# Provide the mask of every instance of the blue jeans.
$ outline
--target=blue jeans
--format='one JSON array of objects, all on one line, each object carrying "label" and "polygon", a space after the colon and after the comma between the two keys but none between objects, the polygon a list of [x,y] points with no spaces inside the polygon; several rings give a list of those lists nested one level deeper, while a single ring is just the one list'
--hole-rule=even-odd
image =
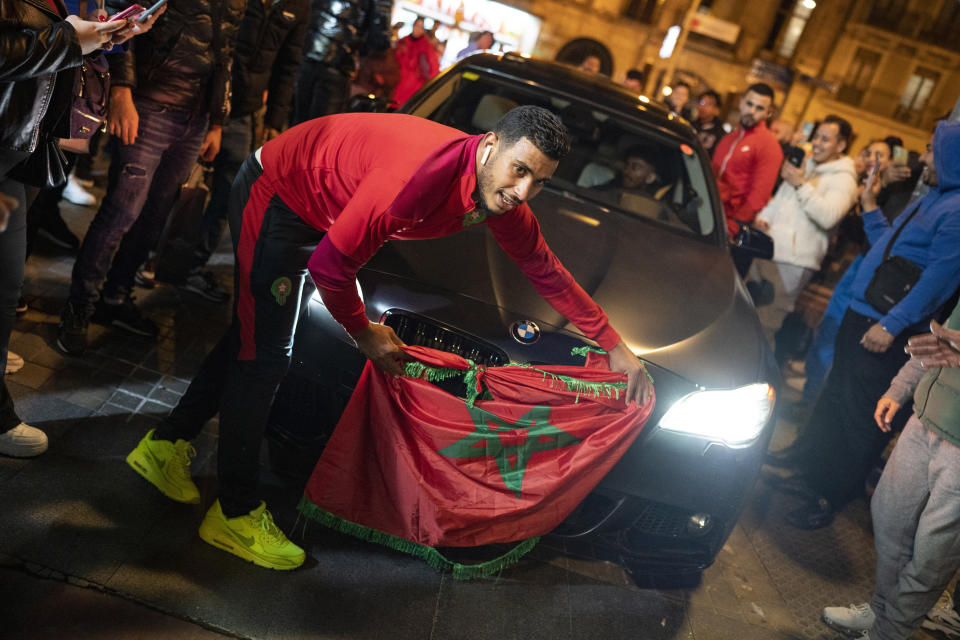
[{"label": "blue jeans", "polygon": [[210,199],[204,214],[201,226],[199,241],[194,254],[194,267],[204,266],[220,243],[227,216],[227,209],[231,188],[235,177],[241,166],[252,151],[254,119],[252,114],[229,120],[231,122],[223,129],[221,148],[214,162],[214,169]]},{"label": "blue jeans", "polygon": [[107,277],[103,289],[105,299],[115,300],[128,294],[132,287],[136,271],[157,243],[180,188],[198,157],[207,128],[207,114],[173,110],[152,102],[134,99],[139,117],[138,135],[133,145],[123,145],[114,137],[107,193],[83,240],[73,271],[69,298],[71,302],[89,308],[98,300],[100,283]]},{"label": "blue jeans", "polygon": [[877,560],[875,589],[871,605],[877,617],[869,633],[870,640],[905,640],[910,638],[960,565],[960,449],[925,428],[915,414],[909,419],[885,468],[871,502]]}]

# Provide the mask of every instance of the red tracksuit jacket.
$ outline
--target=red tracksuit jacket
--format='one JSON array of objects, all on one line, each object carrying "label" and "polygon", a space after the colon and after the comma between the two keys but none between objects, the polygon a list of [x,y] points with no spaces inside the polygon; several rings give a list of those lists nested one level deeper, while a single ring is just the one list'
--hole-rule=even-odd
[{"label": "red tracksuit jacket", "polygon": [[783,161],[783,154],[779,144],[763,122],[762,122],[751,129],[745,129],[741,126],[721,139],[715,150],[712,161],[713,170],[718,182],[718,186],[731,238],[735,235],[739,227],[735,221],[750,223],[769,200]]},{"label": "red tracksuit jacket", "polygon": [[[472,197],[476,188],[475,155],[481,136],[472,136],[435,122],[403,114],[341,114],[305,122],[263,146],[260,157],[265,174],[251,188],[250,198],[265,206],[275,193],[310,226],[326,232],[307,265],[328,310],[352,335],[361,331],[369,324],[355,286],[356,273],[386,241],[436,238],[456,233],[471,223],[464,218],[476,209]],[[540,294],[557,310],[603,348],[610,351],[620,340],[610,325],[605,313],[574,280],[543,240],[536,217],[524,203],[502,215],[488,217],[482,223],[487,225],[504,251],[516,262]],[[244,227],[243,234],[255,234],[259,231]]]}]

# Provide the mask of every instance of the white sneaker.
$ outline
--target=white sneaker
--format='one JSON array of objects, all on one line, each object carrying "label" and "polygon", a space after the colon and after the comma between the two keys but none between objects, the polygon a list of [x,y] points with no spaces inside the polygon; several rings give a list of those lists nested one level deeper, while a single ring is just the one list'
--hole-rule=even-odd
[{"label": "white sneaker", "polygon": [[945,591],[940,597],[935,605],[927,614],[921,625],[923,628],[938,631],[951,638],[960,637],[960,615],[954,610],[952,597]]},{"label": "white sneaker", "polygon": [[827,607],[823,609],[822,620],[825,624],[833,629],[851,637],[860,638],[866,637],[866,633],[873,625],[876,617],[869,603],[852,604],[848,607]]},{"label": "white sneaker", "polygon": [[41,430],[21,422],[19,425],[4,433],[0,434],[0,454],[13,457],[30,457],[37,456],[45,452],[48,447],[48,440],[46,434]]},{"label": "white sneaker", "polygon": [[92,194],[86,191],[76,180],[72,173],[70,174],[62,194],[62,197],[72,203],[81,206],[90,206],[96,204],[96,197]]},{"label": "white sneaker", "polygon": [[7,360],[4,374],[12,374],[22,369],[24,365],[24,361],[22,357],[11,351],[7,351]]}]

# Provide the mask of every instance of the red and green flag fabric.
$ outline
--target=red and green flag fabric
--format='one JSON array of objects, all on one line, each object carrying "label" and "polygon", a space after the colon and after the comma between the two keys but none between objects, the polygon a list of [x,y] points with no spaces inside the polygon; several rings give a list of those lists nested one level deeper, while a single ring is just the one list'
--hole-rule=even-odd
[{"label": "red and green flag fabric", "polygon": [[[423,347],[403,347],[414,360],[406,365],[406,376],[393,379],[368,363],[352,396],[307,485],[299,508],[304,515],[334,528],[423,557],[435,567],[452,566],[435,551],[434,547],[466,547],[529,540],[496,566],[500,567],[531,549],[537,537],[556,528],[601,480],[637,437],[654,408],[653,398],[644,406],[625,402],[626,376],[609,371],[606,355],[586,348],[586,366],[479,366],[459,356]],[[457,376],[466,382],[466,399],[457,397],[432,383]],[[454,577],[471,577],[470,569],[456,564]]]}]

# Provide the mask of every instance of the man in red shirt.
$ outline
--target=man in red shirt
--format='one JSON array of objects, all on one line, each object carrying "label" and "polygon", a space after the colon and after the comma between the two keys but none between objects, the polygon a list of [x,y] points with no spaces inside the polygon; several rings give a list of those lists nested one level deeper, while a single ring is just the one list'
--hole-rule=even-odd
[{"label": "man in red shirt", "polygon": [[783,153],[779,144],[765,124],[773,109],[774,93],[771,87],[764,83],[756,83],[749,87],[740,101],[740,122],[739,127],[719,141],[713,154],[712,166],[717,182],[731,238],[736,235],[741,223],[750,224],[770,198],[783,161]]},{"label": "man in red shirt", "polygon": [[611,369],[627,374],[627,401],[647,402],[652,389],[639,361],[611,327],[604,312],[573,279],[545,243],[534,215],[525,203],[542,189],[569,148],[569,138],[559,118],[543,108],[524,106],[506,113],[493,132],[472,136],[434,122],[402,114],[343,114],[309,121],[272,140],[247,159],[235,181],[228,211],[235,252],[236,307],[232,327],[205,360],[182,400],[161,426],[147,434],[127,459],[130,465],[172,500],[199,503],[199,492],[189,476],[191,441],[219,410],[218,497],[200,526],[200,536],[209,543],[259,565],[277,569],[294,569],[304,561],[304,551],[285,538],[257,496],[259,449],[274,395],[289,365],[300,298],[307,270],[314,279],[326,307],[376,367],[394,375],[402,374],[402,343],[390,327],[369,321],[355,285],[355,274],[386,240],[428,239],[449,235],[475,224],[486,224],[502,248],[513,258],[545,299],[610,354]]}]

